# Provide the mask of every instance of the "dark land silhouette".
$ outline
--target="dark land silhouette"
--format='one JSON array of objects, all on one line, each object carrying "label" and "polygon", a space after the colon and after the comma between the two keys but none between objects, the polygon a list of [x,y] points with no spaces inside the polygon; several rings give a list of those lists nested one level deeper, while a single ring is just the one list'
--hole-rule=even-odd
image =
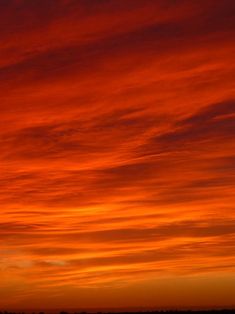
[{"label": "dark land silhouette", "polygon": [[[233,309],[223,309],[203,310],[193,310],[195,309],[189,310],[166,310],[146,311],[96,311],[59,311],[55,313],[58,314],[235,314],[235,308],[231,308]],[[0,311],[0,314],[47,314],[51,312],[49,311],[41,312],[35,312],[7,311]]]}]

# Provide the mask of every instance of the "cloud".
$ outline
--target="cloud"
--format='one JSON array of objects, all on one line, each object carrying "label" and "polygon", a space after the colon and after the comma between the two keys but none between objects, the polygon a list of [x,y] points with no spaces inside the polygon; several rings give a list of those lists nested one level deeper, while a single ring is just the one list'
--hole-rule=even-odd
[{"label": "cloud", "polygon": [[[93,299],[94,307],[109,303],[114,306],[124,291],[135,291],[140,286],[142,290],[135,295],[135,300],[148,297],[152,286],[161,278],[176,288],[180,288],[182,279],[200,277],[199,286],[193,285],[197,291],[208,290],[210,278],[229,276],[234,272],[234,125],[235,106],[234,101],[234,46],[231,40],[234,36],[234,1],[155,1],[151,0],[123,1],[15,1],[1,1],[0,18],[4,26],[1,30],[0,75],[1,120],[0,131],[0,245],[0,291],[19,308],[26,304],[32,308],[38,304],[37,298],[51,298],[49,303],[56,309],[62,303],[68,306],[68,299],[77,306],[77,296],[97,291]],[[228,297],[231,290],[227,280],[219,280]],[[218,300],[214,284],[207,301]],[[175,304],[180,304],[180,297],[174,292]],[[0,306],[5,306],[5,301],[0,300]],[[206,285],[201,277],[208,278]]]}]

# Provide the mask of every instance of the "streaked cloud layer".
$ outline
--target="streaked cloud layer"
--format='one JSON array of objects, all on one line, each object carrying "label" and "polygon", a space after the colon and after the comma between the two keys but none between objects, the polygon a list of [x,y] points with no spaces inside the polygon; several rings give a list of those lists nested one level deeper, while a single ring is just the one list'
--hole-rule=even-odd
[{"label": "streaked cloud layer", "polygon": [[153,0],[31,1],[1,1],[0,98],[1,119],[0,132],[0,278],[0,307],[41,307],[44,300],[46,307],[97,307],[223,305],[232,305],[234,292],[235,256],[235,170],[235,126],[234,63],[235,47],[232,39],[235,35],[234,1],[226,0],[187,1]]}]

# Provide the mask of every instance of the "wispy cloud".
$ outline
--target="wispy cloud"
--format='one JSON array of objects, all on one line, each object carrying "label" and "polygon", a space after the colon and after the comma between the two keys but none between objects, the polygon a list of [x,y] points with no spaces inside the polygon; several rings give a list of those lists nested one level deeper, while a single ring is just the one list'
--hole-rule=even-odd
[{"label": "wispy cloud", "polygon": [[[89,306],[89,293],[97,293],[93,298],[95,307],[114,306],[120,296],[129,295],[130,299],[124,305],[159,305],[167,305],[167,296],[156,299],[156,295],[147,293],[156,284],[158,291],[164,291],[162,280],[177,289],[183,286],[182,281],[199,280],[191,285],[195,289],[200,285],[211,289],[207,299],[198,303],[191,294],[187,301],[171,288],[170,305],[227,304],[233,300],[228,291],[232,291],[228,278],[234,274],[235,217],[234,212],[235,153],[234,140],[235,127],[234,62],[234,1],[156,1],[152,0],[122,1],[0,1],[1,34],[0,69],[0,103],[1,115],[0,138],[0,277],[0,294],[13,301],[13,307],[24,307],[25,302],[31,307],[41,307],[37,298],[50,299],[52,306]],[[219,293],[211,278],[216,278],[227,295]],[[134,302],[131,290],[142,300]],[[0,299],[0,306],[5,306],[9,302]],[[77,299],[78,294],[84,297],[83,301]]]}]

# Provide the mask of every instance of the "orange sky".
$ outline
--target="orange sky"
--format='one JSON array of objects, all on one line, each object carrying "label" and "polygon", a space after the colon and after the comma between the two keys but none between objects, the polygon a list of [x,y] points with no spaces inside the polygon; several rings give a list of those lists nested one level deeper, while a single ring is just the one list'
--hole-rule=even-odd
[{"label": "orange sky", "polygon": [[235,282],[235,121],[234,46],[235,30],[235,2],[231,0],[45,0],[0,0],[0,116],[0,299],[0,309],[23,308],[47,309],[52,308],[157,307],[234,306]]}]

